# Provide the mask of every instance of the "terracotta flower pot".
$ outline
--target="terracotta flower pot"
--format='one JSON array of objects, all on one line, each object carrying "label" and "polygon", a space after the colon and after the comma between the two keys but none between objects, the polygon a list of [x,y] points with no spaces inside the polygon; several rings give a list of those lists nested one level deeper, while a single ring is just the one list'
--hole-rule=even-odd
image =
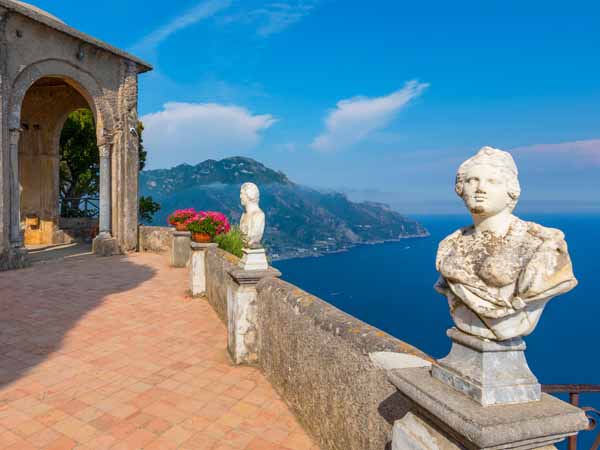
[{"label": "terracotta flower pot", "polygon": [[176,231],[187,231],[187,225],[183,224],[185,223],[178,222],[176,224],[175,222],[175,227]]},{"label": "terracotta flower pot", "polygon": [[210,235],[206,233],[198,233],[194,232],[193,234],[192,232],[192,239],[194,242],[203,243],[208,243],[212,240]]}]

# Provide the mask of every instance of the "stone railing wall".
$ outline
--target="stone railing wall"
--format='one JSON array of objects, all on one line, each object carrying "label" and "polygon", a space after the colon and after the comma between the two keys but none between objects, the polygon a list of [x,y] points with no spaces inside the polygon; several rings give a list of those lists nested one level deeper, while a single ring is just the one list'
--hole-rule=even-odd
[{"label": "stone railing wall", "polygon": [[387,381],[385,371],[377,367],[369,355],[378,352],[413,353],[428,358],[418,350],[343,312],[324,301],[301,290],[295,286],[279,279],[267,278],[258,283],[259,362],[269,380],[286,400],[304,426],[319,442],[324,449],[344,449],[348,450],[385,449],[390,437],[390,431],[394,421],[403,417],[411,404],[399,395],[395,387]]},{"label": "stone railing wall", "polygon": [[160,253],[166,253],[171,250],[173,235],[173,228],[171,227],[148,226],[140,225],[139,228],[139,251],[143,252]]},{"label": "stone railing wall", "polygon": [[239,262],[239,258],[218,248],[214,248],[206,252],[206,295],[209,302],[221,320],[227,325],[227,302],[228,290],[230,290],[233,284],[229,272],[237,266]]},{"label": "stone railing wall", "polygon": [[[554,449],[553,444],[586,428],[587,420],[583,411],[544,393],[541,401],[484,408],[467,396],[432,377],[430,371],[433,360],[417,349],[341,311],[324,301],[278,278],[279,272],[270,268],[264,271],[242,270],[239,259],[215,247],[204,247],[192,244],[192,258],[202,258],[202,263],[189,264],[191,279],[197,281],[198,296],[204,294],[228,329],[228,350],[234,364],[258,365],[322,450],[515,450]],[[193,268],[202,268],[203,273],[195,273]]]},{"label": "stone railing wall", "polygon": [[98,219],[85,217],[79,218],[67,218],[61,217],[59,220],[59,228],[62,233],[61,242],[65,242],[65,243],[78,240],[87,242],[92,240],[97,233],[98,227]]},{"label": "stone railing wall", "polygon": [[[386,378],[385,371],[377,367],[369,355],[375,352],[390,352],[411,353],[428,358],[420,351],[341,311],[324,301],[305,292],[293,285],[275,278],[266,278],[258,284],[257,311],[259,334],[259,365],[305,427],[324,449],[354,450],[385,449],[389,441],[393,422],[405,414],[410,403],[398,394],[396,389]],[[239,258],[217,248],[206,251],[206,292],[208,300],[223,322],[227,323],[227,303],[235,284],[230,274],[238,265]]]}]

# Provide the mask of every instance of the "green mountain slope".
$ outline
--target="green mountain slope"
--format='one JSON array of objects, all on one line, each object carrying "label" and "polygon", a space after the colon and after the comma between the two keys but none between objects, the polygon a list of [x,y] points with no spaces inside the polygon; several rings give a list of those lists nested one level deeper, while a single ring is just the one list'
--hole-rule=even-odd
[{"label": "green mountain slope", "polygon": [[243,211],[239,201],[239,189],[241,184],[248,181],[256,183],[261,189],[261,206],[267,217],[267,226],[265,234],[265,244],[274,258],[313,255],[342,250],[358,244],[400,239],[404,237],[427,235],[427,231],[417,222],[407,218],[384,205],[370,202],[358,203],[351,202],[344,194],[333,192],[323,192],[292,183],[283,173],[268,168],[256,161],[248,158],[234,157],[218,161],[208,160],[195,166],[182,165],[166,170],[143,171],[140,176],[141,195],[151,195],[163,208],[155,217],[154,224],[159,225],[165,224],[168,214],[175,209],[193,207],[197,209],[221,211],[227,215],[233,223],[237,223]]}]

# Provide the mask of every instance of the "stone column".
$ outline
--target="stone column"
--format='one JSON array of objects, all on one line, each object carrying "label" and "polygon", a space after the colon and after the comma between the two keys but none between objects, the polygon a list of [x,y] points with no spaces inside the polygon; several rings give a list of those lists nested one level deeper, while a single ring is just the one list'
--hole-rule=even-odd
[{"label": "stone column", "polygon": [[192,297],[198,297],[206,295],[206,253],[212,248],[217,248],[217,243],[200,243],[192,242],[191,245],[190,290]]},{"label": "stone column", "polygon": [[259,330],[257,324],[257,293],[256,286],[261,279],[269,277],[278,277],[282,274],[274,268],[269,267],[265,270],[245,270],[241,268],[232,269],[229,273],[233,281],[228,287],[227,296],[228,340],[228,350],[232,359],[235,364],[256,364],[258,360],[258,348]]},{"label": "stone column", "polygon": [[93,242],[93,252],[100,256],[109,256],[120,253],[117,242],[112,236],[111,221],[111,148],[111,144],[105,143],[98,146],[100,159],[99,167],[100,189],[99,212],[99,233]]},{"label": "stone column", "polygon": [[20,203],[20,199],[21,193],[19,179],[19,142],[22,129],[18,128],[14,128],[9,130],[9,147],[10,169],[10,241],[11,247],[16,248],[23,247],[23,238],[21,230]]},{"label": "stone column", "polygon": [[8,204],[8,238],[9,246],[6,250],[2,249],[2,244],[0,241],[0,271],[28,267],[30,263],[28,256],[27,251],[23,246],[23,236],[21,231],[20,216],[20,193],[19,174],[18,153],[21,128],[12,128],[9,130],[8,155],[8,198],[6,203]]},{"label": "stone column", "polygon": [[191,252],[191,233],[188,231],[173,231],[173,235],[171,244],[170,259],[170,263],[172,267],[182,268],[187,267],[190,260]]},{"label": "stone column", "polygon": [[99,222],[99,236],[111,238],[111,170],[110,147],[109,143],[99,146],[100,162],[100,179]]}]

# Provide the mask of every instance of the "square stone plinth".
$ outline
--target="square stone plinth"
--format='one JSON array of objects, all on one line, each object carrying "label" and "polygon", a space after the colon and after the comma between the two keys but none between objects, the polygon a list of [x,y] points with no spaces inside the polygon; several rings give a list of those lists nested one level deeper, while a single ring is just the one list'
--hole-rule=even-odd
[{"label": "square stone plinth", "polygon": [[438,361],[432,368],[432,376],[470,397],[484,406],[519,403],[538,401],[541,397],[541,387],[537,379],[529,368],[525,356],[526,345],[522,338],[518,338],[496,342],[463,333],[455,328],[451,328],[447,334],[452,340],[452,347],[449,355]]},{"label": "square stone plinth", "polygon": [[206,291],[206,252],[217,247],[217,243],[199,243],[191,241],[191,257],[190,280],[190,289],[192,296],[196,297],[205,295]]},{"label": "square stone plinth", "polygon": [[246,271],[265,271],[269,269],[266,253],[264,248],[251,249],[243,248],[243,256],[239,263],[240,268]]},{"label": "square stone plinth", "polygon": [[431,376],[428,368],[388,370],[388,378],[400,391],[414,402],[417,411],[467,449],[488,450],[497,450],[504,449],[519,450],[538,449],[558,442],[587,428],[588,420],[582,410],[547,394],[542,394],[540,401],[517,404],[484,407],[458,391]]}]

